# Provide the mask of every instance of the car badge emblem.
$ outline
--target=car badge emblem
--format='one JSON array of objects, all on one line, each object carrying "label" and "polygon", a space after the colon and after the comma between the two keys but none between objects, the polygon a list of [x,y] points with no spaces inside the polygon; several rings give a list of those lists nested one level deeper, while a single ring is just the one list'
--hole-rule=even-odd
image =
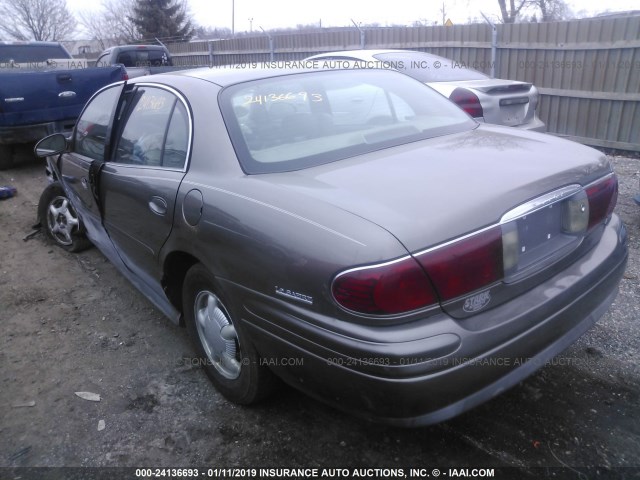
[{"label": "car badge emblem", "polygon": [[476,312],[484,308],[489,304],[491,300],[491,296],[488,290],[469,297],[464,301],[463,309],[465,312],[472,313]]},{"label": "car badge emblem", "polygon": [[286,297],[309,305],[313,304],[313,297],[308,295],[304,294],[288,289],[282,287],[276,286],[275,289],[275,294]]}]

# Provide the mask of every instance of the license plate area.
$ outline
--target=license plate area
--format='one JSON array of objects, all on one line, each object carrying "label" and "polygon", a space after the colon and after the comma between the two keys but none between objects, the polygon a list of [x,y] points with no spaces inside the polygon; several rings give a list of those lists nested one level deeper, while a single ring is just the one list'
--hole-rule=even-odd
[{"label": "license plate area", "polygon": [[509,126],[514,126],[522,124],[526,114],[526,104],[511,104],[507,105],[501,105],[500,110],[501,119],[503,124]]},{"label": "license plate area", "polygon": [[517,250],[517,262],[505,271],[505,283],[511,283],[545,268],[559,260],[579,246],[584,236],[580,234],[567,233],[564,227],[565,223],[566,207],[565,202],[558,202],[540,209],[516,219],[508,224],[503,225],[503,232],[511,232],[518,236],[514,246]]}]

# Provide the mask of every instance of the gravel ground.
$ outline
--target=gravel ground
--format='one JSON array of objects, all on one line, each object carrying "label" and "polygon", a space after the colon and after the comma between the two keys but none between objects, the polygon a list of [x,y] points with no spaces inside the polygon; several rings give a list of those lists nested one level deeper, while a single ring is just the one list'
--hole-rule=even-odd
[{"label": "gravel ground", "polygon": [[[0,326],[0,479],[44,476],[19,467],[185,467],[294,468],[357,467],[380,468],[437,468],[454,477],[449,469],[519,467],[495,478],[597,478],[640,478],[640,338],[638,324],[640,317],[640,209],[631,198],[639,192],[640,159],[610,157],[620,178],[620,198],[616,209],[629,230],[630,260],[616,301],[610,310],[587,334],[549,365],[524,382],[495,399],[451,421],[427,428],[404,430],[365,423],[323,405],[285,386],[272,399],[252,408],[233,406],[217,393],[201,370],[184,360],[193,354],[185,331],[171,324],[94,249],[72,255],[47,243],[41,234],[23,242],[34,222],[37,201],[46,181],[41,164],[32,161],[0,174],[0,184],[17,186],[18,196],[0,202]],[[100,394],[100,402],[83,400],[73,393],[83,391]]]}]

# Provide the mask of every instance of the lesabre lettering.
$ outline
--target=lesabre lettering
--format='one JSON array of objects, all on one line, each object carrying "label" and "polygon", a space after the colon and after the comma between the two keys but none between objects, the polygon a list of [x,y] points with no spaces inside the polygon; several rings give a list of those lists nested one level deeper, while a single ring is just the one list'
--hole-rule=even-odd
[{"label": "lesabre lettering", "polygon": [[281,287],[276,286],[275,289],[276,294],[287,297],[304,302],[304,303],[313,304],[313,297],[308,295],[303,294]]}]

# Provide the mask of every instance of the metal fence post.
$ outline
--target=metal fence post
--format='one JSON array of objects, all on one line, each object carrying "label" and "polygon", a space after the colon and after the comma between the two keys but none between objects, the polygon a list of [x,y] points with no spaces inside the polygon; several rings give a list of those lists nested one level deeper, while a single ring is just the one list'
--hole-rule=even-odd
[{"label": "metal fence post", "polygon": [[495,67],[497,60],[497,45],[498,41],[497,26],[492,22],[489,19],[483,12],[480,12],[486,21],[492,28],[491,53],[491,63],[490,74],[491,78],[495,78]]},{"label": "metal fence post", "polygon": [[268,38],[270,55],[270,61],[273,62],[274,60],[274,43],[272,35],[264,30],[260,25],[260,28],[263,32]]},{"label": "metal fence post", "polygon": [[352,18],[351,20],[354,25],[358,30],[360,34],[360,49],[365,49],[366,41],[365,35],[365,31],[362,29],[360,27]]}]

